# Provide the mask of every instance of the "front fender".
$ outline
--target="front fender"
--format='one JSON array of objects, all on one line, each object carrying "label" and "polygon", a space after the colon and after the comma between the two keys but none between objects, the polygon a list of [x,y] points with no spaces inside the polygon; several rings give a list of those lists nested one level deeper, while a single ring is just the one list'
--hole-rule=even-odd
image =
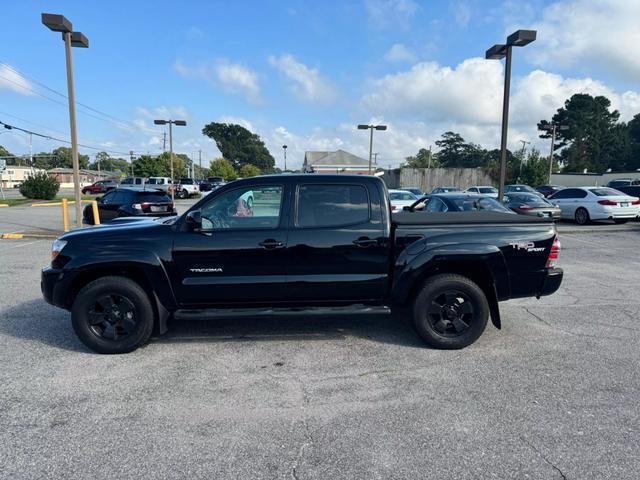
[{"label": "front fender", "polygon": [[465,268],[469,268],[469,273],[475,267],[482,267],[482,275],[489,275],[483,283],[488,287],[495,290],[496,299],[508,298],[510,291],[508,271],[505,259],[499,248],[494,245],[474,243],[466,243],[464,244],[440,244],[430,249],[426,246],[418,255],[412,255],[407,250],[416,251],[415,248],[405,250],[397,259],[394,269],[394,283],[391,293],[391,301],[396,304],[404,304],[417,285],[422,282],[430,275],[442,272],[453,271],[465,275]]}]

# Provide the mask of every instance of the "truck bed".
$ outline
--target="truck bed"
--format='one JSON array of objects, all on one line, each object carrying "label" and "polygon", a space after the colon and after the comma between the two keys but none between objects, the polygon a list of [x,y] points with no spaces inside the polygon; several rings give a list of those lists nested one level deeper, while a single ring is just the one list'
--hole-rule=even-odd
[{"label": "truck bed", "polygon": [[419,212],[399,212],[392,215],[392,223],[398,226],[425,225],[462,224],[528,224],[553,223],[552,218],[530,216],[488,211],[460,212]]}]

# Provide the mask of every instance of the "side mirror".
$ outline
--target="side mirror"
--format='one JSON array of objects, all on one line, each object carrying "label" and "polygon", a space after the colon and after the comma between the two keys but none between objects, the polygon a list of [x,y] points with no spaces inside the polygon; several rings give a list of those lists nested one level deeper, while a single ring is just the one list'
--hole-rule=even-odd
[{"label": "side mirror", "polygon": [[101,202],[103,197],[104,196],[99,196],[94,199],[98,202]]},{"label": "side mirror", "polygon": [[411,211],[411,207],[409,206],[404,206],[402,210],[405,211]]},{"label": "side mirror", "polygon": [[201,211],[199,210],[195,210],[188,212],[185,218],[186,223],[192,231],[198,231],[202,228],[202,224]]}]

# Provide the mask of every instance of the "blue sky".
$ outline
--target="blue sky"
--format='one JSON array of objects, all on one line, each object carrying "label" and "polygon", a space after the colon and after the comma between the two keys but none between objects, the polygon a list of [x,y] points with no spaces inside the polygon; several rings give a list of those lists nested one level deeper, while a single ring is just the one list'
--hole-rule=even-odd
[{"label": "blue sky", "polygon": [[[404,157],[432,144],[448,128],[461,133],[467,139],[491,148],[498,145],[503,71],[501,62],[483,60],[485,50],[517,28],[537,28],[538,41],[514,53],[510,146],[516,149],[521,139],[546,150],[546,142],[537,139],[535,121],[548,117],[574,92],[609,95],[625,120],[640,111],[640,26],[640,0],[503,1],[459,0],[450,1],[370,0],[310,2],[302,1],[113,1],[109,2],[53,1],[9,2],[3,5],[3,43],[0,49],[0,120],[60,138],[68,138],[68,116],[63,97],[47,88],[66,94],[63,44],[58,35],[47,30],[39,21],[41,12],[63,13],[90,39],[90,49],[73,49],[77,100],[101,113],[78,107],[78,129],[81,143],[116,152],[160,153],[162,129],[151,124],[155,117],[186,118],[189,127],[175,130],[175,150],[191,155],[201,149],[205,163],[219,154],[212,141],[200,135],[203,124],[213,121],[231,121],[243,124],[262,136],[280,166],[282,162],[281,144],[288,144],[289,165],[300,165],[305,150],[345,149],[366,156],[368,147],[366,133],[355,130],[355,124],[373,121],[389,124],[389,130],[376,135],[374,150],[379,152],[380,165],[397,165]],[[2,132],[0,143],[16,154],[29,152],[25,134]],[[34,139],[34,151],[49,150],[60,143]]]}]

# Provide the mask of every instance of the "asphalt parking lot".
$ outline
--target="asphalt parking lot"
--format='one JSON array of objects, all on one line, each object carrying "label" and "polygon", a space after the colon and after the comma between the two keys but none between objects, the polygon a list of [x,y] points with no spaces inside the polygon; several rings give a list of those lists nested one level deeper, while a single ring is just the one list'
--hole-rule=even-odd
[{"label": "asphalt parking lot", "polygon": [[127,356],[102,356],[89,353],[73,335],[68,313],[44,303],[39,292],[39,269],[49,261],[50,240],[0,240],[0,477],[5,478],[199,478],[390,479],[421,478],[636,479],[640,470],[639,366],[640,262],[636,250],[640,231],[562,235],[561,265],[567,273],[560,291],[551,297],[502,303],[503,330],[488,329],[476,344],[462,351],[428,350],[400,318],[382,317],[235,319],[174,325],[168,335]]}]

